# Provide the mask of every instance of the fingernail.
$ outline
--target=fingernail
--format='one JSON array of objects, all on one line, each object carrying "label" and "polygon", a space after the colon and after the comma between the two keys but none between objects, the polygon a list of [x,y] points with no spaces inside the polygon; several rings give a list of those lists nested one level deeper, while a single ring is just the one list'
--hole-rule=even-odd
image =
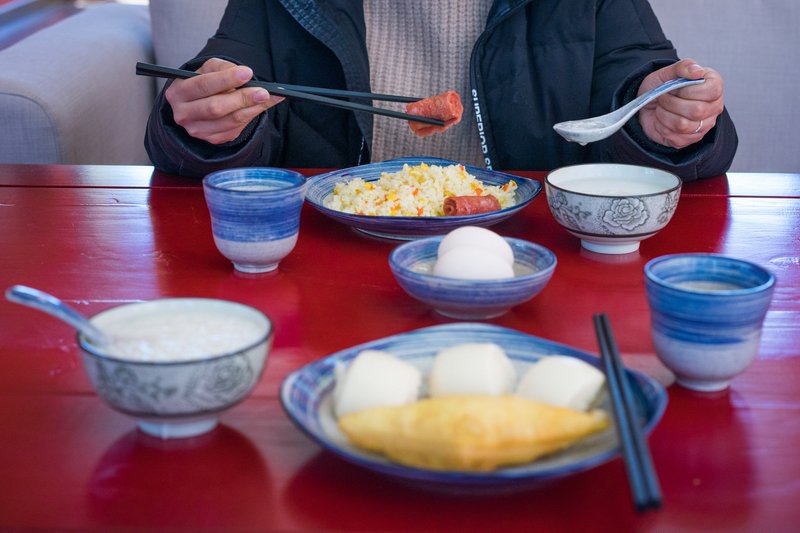
[{"label": "fingernail", "polygon": [[688,70],[692,73],[703,72],[705,69],[701,66],[695,63],[689,65]]},{"label": "fingernail", "polygon": [[237,67],[235,75],[237,79],[241,81],[245,81],[249,80],[252,76],[252,72],[250,68],[246,67]]},{"label": "fingernail", "polygon": [[266,102],[269,98],[269,93],[265,90],[259,90],[254,93],[253,98],[254,102],[257,103],[261,103]]}]

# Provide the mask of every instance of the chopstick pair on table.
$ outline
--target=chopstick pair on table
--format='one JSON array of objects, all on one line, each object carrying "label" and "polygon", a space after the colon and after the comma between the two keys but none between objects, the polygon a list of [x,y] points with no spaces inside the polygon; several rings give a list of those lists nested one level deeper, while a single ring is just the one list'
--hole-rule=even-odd
[{"label": "chopstick pair on table", "polygon": [[[385,116],[440,126],[444,125],[443,120],[404,113],[349,101],[339,98],[362,98],[366,99],[409,103],[421,100],[421,98],[322,88],[250,80],[243,87],[258,87],[265,88],[272,94],[309,102],[357,111],[362,111]],[[173,79],[186,79],[199,75],[196,72],[141,62],[136,63],[136,74],[144,76]]]},{"label": "chopstick pair on table", "polygon": [[630,385],[625,373],[607,315],[597,313],[593,318],[596,333],[607,380],[613,411],[635,507],[639,511],[660,507],[662,503],[661,491],[648,446],[639,422]]}]

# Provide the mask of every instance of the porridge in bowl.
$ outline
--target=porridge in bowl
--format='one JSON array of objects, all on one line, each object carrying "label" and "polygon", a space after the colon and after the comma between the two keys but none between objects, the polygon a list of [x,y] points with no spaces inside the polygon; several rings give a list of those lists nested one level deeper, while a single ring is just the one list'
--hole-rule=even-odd
[{"label": "porridge in bowl", "polygon": [[219,413],[242,401],[250,392],[261,377],[274,333],[273,325],[268,317],[255,308],[231,301],[202,298],[166,298],[121,305],[92,316],[91,322],[114,339],[106,346],[97,346],[82,335],[78,335],[84,366],[97,394],[112,407],[137,419],[139,428],[146,433],[163,438],[189,437],[208,432],[216,426]]}]

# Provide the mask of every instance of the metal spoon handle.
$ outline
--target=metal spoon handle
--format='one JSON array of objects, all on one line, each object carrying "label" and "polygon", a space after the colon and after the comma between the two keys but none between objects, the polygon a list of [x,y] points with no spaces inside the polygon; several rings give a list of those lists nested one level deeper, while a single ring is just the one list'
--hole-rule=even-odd
[{"label": "metal spoon handle", "polygon": [[9,301],[31,307],[47,313],[68,323],[88,337],[94,344],[103,345],[109,342],[108,336],[93,325],[87,318],[58,298],[45,292],[27,286],[15,285],[6,290],[6,297]]}]

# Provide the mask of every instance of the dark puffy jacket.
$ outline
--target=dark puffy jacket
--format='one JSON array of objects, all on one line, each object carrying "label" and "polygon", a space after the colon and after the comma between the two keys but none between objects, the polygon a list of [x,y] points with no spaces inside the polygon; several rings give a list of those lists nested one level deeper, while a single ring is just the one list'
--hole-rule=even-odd
[{"label": "dark puffy jacket", "polygon": [[[553,123],[603,114],[633,98],[644,75],[678,59],[646,0],[494,0],[487,23],[472,52],[470,72],[472,95],[461,95],[475,108],[486,164],[491,168],[507,170],[547,170],[565,165],[591,161],[627,162],[669,169],[687,180],[722,174],[729,168],[737,146],[736,131],[726,111],[718,118],[717,125],[702,141],[679,151],[648,141],[635,119],[611,138],[584,147],[564,140],[552,130]],[[186,67],[195,69],[210,57],[220,57],[252,67],[258,79],[303,85],[369,91],[369,70],[362,3],[351,0],[231,0],[216,34]],[[372,136],[372,115],[287,100],[260,116],[237,141],[218,147],[190,137],[173,119],[162,91],[150,117],[145,144],[157,169],[197,177],[217,168],[252,165],[315,168],[346,167],[369,162],[369,146]]]}]

